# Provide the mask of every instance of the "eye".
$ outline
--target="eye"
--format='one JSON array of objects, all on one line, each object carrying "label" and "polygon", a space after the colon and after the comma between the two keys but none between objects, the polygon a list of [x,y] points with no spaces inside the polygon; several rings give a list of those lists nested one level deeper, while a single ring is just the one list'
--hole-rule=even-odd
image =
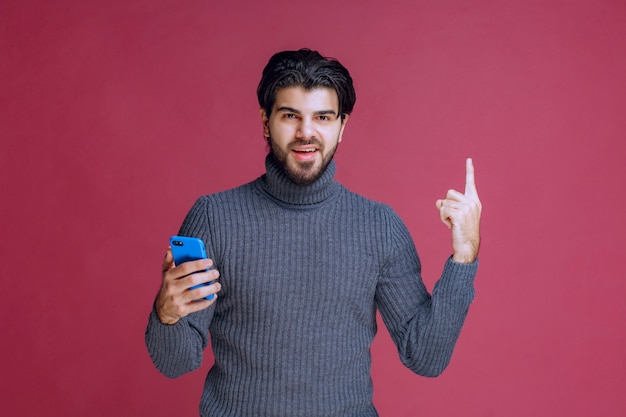
[{"label": "eye", "polygon": [[333,113],[322,113],[317,115],[317,120],[321,122],[332,122],[336,120],[337,118],[337,116]]}]

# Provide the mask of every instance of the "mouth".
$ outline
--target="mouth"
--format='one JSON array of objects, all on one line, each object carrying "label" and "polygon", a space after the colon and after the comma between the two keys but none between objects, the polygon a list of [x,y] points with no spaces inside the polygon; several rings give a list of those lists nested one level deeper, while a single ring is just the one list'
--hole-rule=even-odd
[{"label": "mouth", "polygon": [[316,146],[310,145],[305,146],[295,146],[291,151],[298,161],[309,161],[315,158],[320,150]]}]

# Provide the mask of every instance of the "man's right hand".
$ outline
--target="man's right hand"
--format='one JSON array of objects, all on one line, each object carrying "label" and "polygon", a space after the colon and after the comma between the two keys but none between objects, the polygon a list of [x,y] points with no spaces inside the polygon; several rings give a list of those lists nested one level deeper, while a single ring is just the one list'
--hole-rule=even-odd
[{"label": "man's right hand", "polygon": [[[186,262],[175,267],[171,249],[169,247],[163,260],[162,273],[162,285],[156,299],[155,308],[160,321],[165,324],[175,324],[182,318],[192,313],[205,309],[213,304],[217,298],[217,293],[222,288],[218,282],[191,290],[187,289],[199,284],[217,280],[220,273],[215,269],[204,271],[213,266],[212,260],[208,259]],[[203,298],[212,294],[216,294],[210,301]]]}]

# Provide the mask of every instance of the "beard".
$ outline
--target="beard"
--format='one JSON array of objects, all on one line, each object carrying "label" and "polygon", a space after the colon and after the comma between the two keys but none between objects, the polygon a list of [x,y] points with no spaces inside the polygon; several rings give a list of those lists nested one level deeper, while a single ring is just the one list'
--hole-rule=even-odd
[{"label": "beard", "polygon": [[[337,149],[338,143],[325,155],[322,143],[315,139],[309,140],[299,140],[292,143],[286,151],[277,146],[270,136],[268,139],[268,144],[270,148],[270,152],[274,158],[282,168],[287,177],[296,184],[303,186],[309,185],[315,182],[321,177],[332,160]],[[292,148],[294,147],[313,144],[318,146],[318,151],[322,156],[321,162],[316,159],[312,161],[299,161],[288,158]]]}]

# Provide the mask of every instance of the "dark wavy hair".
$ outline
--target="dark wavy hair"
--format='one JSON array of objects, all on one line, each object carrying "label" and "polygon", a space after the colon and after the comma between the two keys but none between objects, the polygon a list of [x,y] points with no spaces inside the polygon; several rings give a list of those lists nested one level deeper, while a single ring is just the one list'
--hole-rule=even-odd
[{"label": "dark wavy hair", "polygon": [[356,99],[356,95],[351,77],[347,69],[336,59],[322,56],[319,52],[304,48],[296,51],[284,51],[274,54],[270,59],[264,69],[257,90],[257,95],[259,104],[269,117],[276,98],[276,94],[279,89],[287,87],[300,86],[307,90],[318,88],[331,88],[337,93],[339,104],[339,111],[342,121],[352,112]]}]

